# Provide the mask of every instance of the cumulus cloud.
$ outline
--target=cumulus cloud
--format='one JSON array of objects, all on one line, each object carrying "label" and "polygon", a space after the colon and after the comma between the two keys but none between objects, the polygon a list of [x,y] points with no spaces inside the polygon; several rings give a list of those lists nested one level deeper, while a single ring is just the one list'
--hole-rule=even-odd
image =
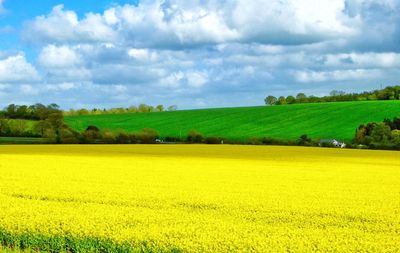
[{"label": "cumulus cloud", "polygon": [[208,82],[208,74],[204,72],[195,71],[191,71],[186,74],[186,76],[187,80],[190,87],[198,88],[203,86],[204,85]]},{"label": "cumulus cloud", "polygon": [[382,77],[383,73],[380,69],[356,69],[352,70],[346,70],[324,71],[298,71],[294,74],[297,81],[305,83],[314,82],[338,81],[356,80],[375,79]]},{"label": "cumulus cloud", "polygon": [[74,11],[64,10],[64,5],[59,5],[54,7],[49,15],[36,17],[33,21],[28,21],[25,25],[25,29],[22,35],[23,39],[30,41],[47,43],[50,42],[56,43],[69,42],[113,42],[116,38],[115,31],[107,24],[103,16],[99,14],[88,13],[82,20],[78,20],[78,16]]},{"label": "cumulus cloud", "polygon": [[94,41],[101,42],[118,42],[137,47],[158,47],[173,48],[179,46],[191,47],[196,45],[241,42],[271,44],[302,44],[313,43],[332,39],[345,38],[356,35],[360,24],[359,16],[351,17],[344,12],[346,7],[344,0],[273,0],[266,2],[262,0],[249,1],[239,0],[230,2],[220,1],[189,1],[174,0],[164,1],[141,1],[138,6],[130,5],[119,6],[108,9],[102,14],[87,13],[81,20],[74,11],[65,10],[63,5],[56,6],[49,15],[38,17],[32,21],[26,23],[23,35],[26,40],[38,42],[65,42],[69,43]]},{"label": "cumulus cloud", "polygon": [[239,0],[228,1],[206,0],[142,0],[136,5],[114,5],[100,13],[88,13],[81,15],[60,5],[54,7],[50,12],[25,22],[21,34],[22,39],[38,51],[37,60],[34,66],[27,62],[23,54],[0,52],[0,87],[6,93],[11,82],[18,82],[20,92],[33,96],[51,98],[71,106],[126,106],[132,103],[151,103],[178,104],[181,108],[262,104],[265,94],[288,95],[302,91],[317,95],[335,88],[350,91],[375,87],[377,82],[392,84],[398,80],[400,63],[400,2],[396,0],[258,0],[249,1]]},{"label": "cumulus cloud", "polygon": [[36,82],[40,80],[40,77],[34,66],[27,62],[25,56],[22,54],[17,54],[0,60],[0,83],[11,83],[32,82]]},{"label": "cumulus cloud", "polygon": [[341,67],[348,68],[352,66],[354,67],[373,68],[400,68],[400,54],[392,52],[382,53],[368,52],[370,53],[357,53],[335,54],[331,54],[321,57],[325,59],[325,65],[331,67],[335,67],[339,68]]},{"label": "cumulus cloud", "polygon": [[54,45],[49,45],[45,47],[44,47],[40,53],[38,59],[39,62],[42,66],[51,68],[68,67],[80,65],[81,61],[80,57],[74,50],[67,46],[62,46],[58,47]]}]

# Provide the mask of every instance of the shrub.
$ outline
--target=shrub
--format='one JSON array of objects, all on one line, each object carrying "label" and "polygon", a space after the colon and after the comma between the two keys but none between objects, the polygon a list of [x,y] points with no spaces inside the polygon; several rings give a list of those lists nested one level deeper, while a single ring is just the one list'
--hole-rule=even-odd
[{"label": "shrub", "polygon": [[205,139],[205,143],[208,144],[221,144],[222,139],[219,137],[208,137]]},{"label": "shrub", "polygon": [[182,142],[182,141],[179,137],[167,136],[163,139],[167,142]]},{"label": "shrub", "polygon": [[102,139],[104,143],[108,144],[112,144],[116,143],[116,141],[114,133],[108,130],[104,130],[106,131],[103,131],[102,135]]},{"label": "shrub", "polygon": [[93,126],[89,126],[81,135],[81,142],[84,143],[98,143],[102,138],[100,130],[97,127]]},{"label": "shrub", "polygon": [[136,144],[140,142],[140,140],[138,134],[139,133],[129,133],[129,139],[131,144]]},{"label": "shrub", "polygon": [[77,132],[71,129],[67,128],[62,128],[60,131],[60,133],[61,143],[66,144],[76,144],[80,143],[80,134]]},{"label": "shrub", "polygon": [[115,138],[115,142],[119,144],[127,144],[131,143],[130,137],[129,134],[124,131],[120,131],[116,136]]},{"label": "shrub", "polygon": [[141,143],[146,144],[152,144],[156,143],[156,139],[159,138],[159,133],[155,130],[150,128],[146,128],[142,130],[138,133],[139,140],[140,138]]},{"label": "shrub", "polygon": [[203,135],[199,132],[195,130],[192,130],[188,133],[187,140],[189,143],[202,143],[203,139],[204,139]]},{"label": "shrub", "polygon": [[300,145],[311,145],[312,141],[311,138],[310,138],[305,134],[303,135],[301,135],[297,141],[297,144]]}]

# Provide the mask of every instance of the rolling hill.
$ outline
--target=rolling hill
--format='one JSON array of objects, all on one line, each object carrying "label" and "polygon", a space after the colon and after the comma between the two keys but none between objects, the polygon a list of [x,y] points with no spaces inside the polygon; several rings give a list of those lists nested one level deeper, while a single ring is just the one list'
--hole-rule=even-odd
[{"label": "rolling hill", "polygon": [[304,133],[315,139],[324,138],[335,138],[348,141],[352,139],[356,129],[361,123],[380,122],[385,118],[392,118],[400,115],[400,101],[367,101],[365,102],[349,102],[302,104],[287,105],[209,109],[187,110],[167,112],[96,115],[74,116],[65,117],[66,123],[71,127],[82,132],[89,125],[94,125],[102,129],[136,131],[145,128],[154,128],[163,136],[185,137],[190,130],[194,129],[202,133],[206,136],[217,136],[241,140],[251,137],[261,137],[265,136],[285,140],[296,139]]}]

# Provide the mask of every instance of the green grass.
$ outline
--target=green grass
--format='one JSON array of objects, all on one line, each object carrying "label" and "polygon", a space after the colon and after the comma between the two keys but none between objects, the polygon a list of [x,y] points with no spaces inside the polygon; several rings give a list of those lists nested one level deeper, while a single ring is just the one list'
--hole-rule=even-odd
[{"label": "green grass", "polygon": [[367,102],[348,102],[305,104],[288,105],[211,109],[174,111],[174,112],[100,115],[69,116],[64,119],[72,128],[82,131],[89,125],[94,125],[102,129],[136,131],[145,128],[153,128],[159,131],[162,137],[168,136],[185,137],[190,130],[195,129],[207,136],[217,136],[234,139],[245,139],[251,137],[260,137],[264,136],[288,140],[298,138],[301,134],[306,134],[313,138],[335,138],[350,141],[353,137],[356,129],[361,123],[380,122],[385,118],[392,118],[400,115],[400,101],[369,101]]}]

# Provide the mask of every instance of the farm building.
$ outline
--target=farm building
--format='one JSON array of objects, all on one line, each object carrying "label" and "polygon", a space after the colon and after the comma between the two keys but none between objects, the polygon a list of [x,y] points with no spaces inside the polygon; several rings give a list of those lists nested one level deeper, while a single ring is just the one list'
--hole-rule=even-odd
[{"label": "farm building", "polygon": [[324,144],[329,144],[336,147],[341,148],[345,148],[346,146],[347,145],[343,142],[337,141],[339,140],[331,139],[326,139],[324,140],[320,140],[319,142],[320,146]]}]

